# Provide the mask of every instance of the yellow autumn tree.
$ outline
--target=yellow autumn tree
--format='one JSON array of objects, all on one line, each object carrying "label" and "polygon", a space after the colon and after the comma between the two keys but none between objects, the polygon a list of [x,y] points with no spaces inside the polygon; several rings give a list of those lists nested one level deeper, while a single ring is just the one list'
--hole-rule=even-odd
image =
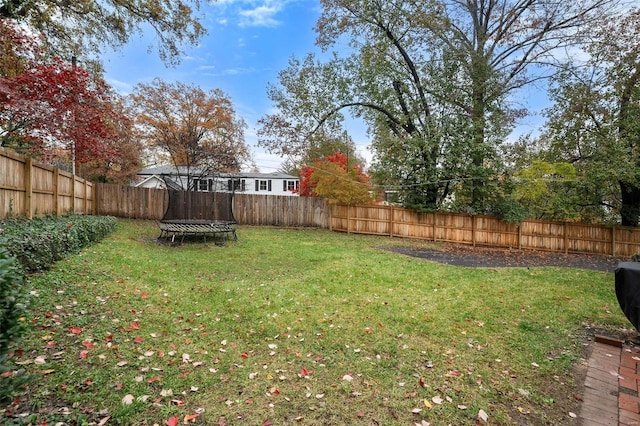
[{"label": "yellow autumn tree", "polygon": [[238,172],[243,164],[250,159],[250,153],[244,139],[244,131],[246,125],[243,119],[237,116],[229,98],[221,89],[214,89],[207,92],[196,86],[182,83],[168,83],[160,79],[156,79],[150,84],[139,84],[131,96],[136,112],[136,124],[148,149],[157,150],[167,155],[174,166],[202,172]]}]

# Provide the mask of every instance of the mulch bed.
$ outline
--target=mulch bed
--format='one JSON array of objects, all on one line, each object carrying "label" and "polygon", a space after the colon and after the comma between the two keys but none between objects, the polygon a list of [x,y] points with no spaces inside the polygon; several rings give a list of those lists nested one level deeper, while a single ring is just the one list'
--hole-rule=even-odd
[{"label": "mulch bed", "polygon": [[565,267],[594,270],[608,272],[613,272],[617,266],[619,262],[630,261],[630,257],[619,257],[600,255],[578,254],[568,254],[551,252],[511,249],[503,249],[447,244],[442,244],[438,249],[432,248],[400,246],[386,246],[381,249],[410,256],[452,265],[468,267],[538,267],[542,266]]}]

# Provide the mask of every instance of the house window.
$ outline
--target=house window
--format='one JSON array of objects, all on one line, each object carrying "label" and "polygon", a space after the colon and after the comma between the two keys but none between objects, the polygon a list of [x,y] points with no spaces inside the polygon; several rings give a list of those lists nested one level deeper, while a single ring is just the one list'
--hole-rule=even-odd
[{"label": "house window", "polygon": [[291,192],[298,190],[298,181],[296,180],[284,180],[283,183],[283,190],[286,191],[293,191]]},{"label": "house window", "polygon": [[204,192],[213,190],[212,189],[212,180],[210,179],[200,179],[196,181],[196,186],[198,191],[202,191]]},{"label": "house window", "polygon": [[255,186],[256,192],[261,191],[272,191],[272,180],[256,180],[255,182]]},{"label": "house window", "polygon": [[243,192],[246,191],[246,181],[243,179],[229,179],[227,182],[227,190],[231,192],[234,191],[239,191]]}]

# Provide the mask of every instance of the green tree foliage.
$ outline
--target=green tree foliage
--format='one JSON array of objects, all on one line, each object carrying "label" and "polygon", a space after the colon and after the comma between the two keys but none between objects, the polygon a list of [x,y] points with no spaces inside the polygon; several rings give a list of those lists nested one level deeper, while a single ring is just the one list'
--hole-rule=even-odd
[{"label": "green tree foliage", "polygon": [[194,16],[194,10],[199,8],[199,0],[177,0],[169,1],[147,0],[93,0],[71,1],[47,0],[6,0],[0,3],[0,17],[14,19],[27,26],[35,33],[41,35],[43,41],[54,55],[71,59],[72,56],[97,54],[105,47],[117,48],[123,46],[135,35],[140,35],[145,28],[151,28],[155,33],[158,43],[157,49],[162,60],[173,65],[179,62],[182,43],[195,44],[206,31]]},{"label": "green tree foliage", "polygon": [[640,37],[640,10],[636,9],[621,17],[603,19],[591,28],[591,40],[586,50],[590,58],[580,67],[571,67],[557,77],[551,94],[554,104],[548,111],[548,119],[542,139],[546,141],[543,154],[547,158],[561,159],[573,164],[578,171],[585,189],[583,193],[584,201],[599,208],[602,216],[609,214],[617,216],[623,225],[636,226],[640,223],[640,47],[637,42]]},{"label": "green tree foliage", "polygon": [[456,204],[461,206],[463,202],[479,213],[490,211],[503,168],[498,153],[498,148],[523,112],[510,101],[520,88],[545,76],[543,66],[553,62],[552,52],[576,42],[579,29],[600,17],[610,0],[591,0],[579,2],[488,0],[460,1],[410,1],[322,0],[323,11],[316,27],[318,45],[327,50],[347,40],[352,48],[350,56],[333,56],[323,64],[310,55],[302,62],[294,60],[281,75],[282,89],[272,93],[279,112],[265,118],[262,146],[276,152],[285,152],[308,142],[311,134],[341,122],[342,112],[346,110],[367,122],[375,157],[372,173],[377,183],[397,189],[405,205],[425,210],[444,208],[455,192]]},{"label": "green tree foliage", "polygon": [[532,165],[519,171],[516,175],[516,183],[513,193],[514,198],[524,206],[527,210],[529,218],[552,220],[574,221],[582,218],[579,192],[576,191],[577,183],[577,174],[573,165],[565,162],[555,163],[547,163],[536,159]]}]

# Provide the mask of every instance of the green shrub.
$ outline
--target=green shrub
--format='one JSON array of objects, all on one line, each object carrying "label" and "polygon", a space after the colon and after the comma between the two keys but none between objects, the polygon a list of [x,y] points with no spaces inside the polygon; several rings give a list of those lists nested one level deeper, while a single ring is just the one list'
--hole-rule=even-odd
[{"label": "green shrub", "polygon": [[117,222],[117,218],[106,216],[88,216],[72,214],[58,217],[52,216],[30,219],[8,219],[0,223],[0,244],[9,248],[11,254],[16,257],[25,270],[30,273],[47,269],[51,264],[69,254],[78,252],[83,248],[99,241],[115,229]]},{"label": "green shrub", "polygon": [[0,402],[6,402],[28,379],[23,371],[14,371],[8,364],[11,348],[25,331],[25,316],[27,307],[28,295],[25,283],[25,276],[17,261],[5,247],[0,246]]}]

